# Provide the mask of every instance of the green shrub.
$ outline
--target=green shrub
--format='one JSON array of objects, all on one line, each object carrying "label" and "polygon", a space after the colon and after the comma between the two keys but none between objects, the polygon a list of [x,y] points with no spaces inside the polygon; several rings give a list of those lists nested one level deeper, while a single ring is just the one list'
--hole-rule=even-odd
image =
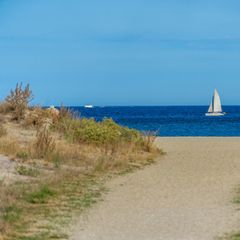
[{"label": "green shrub", "polygon": [[122,142],[130,143],[129,142],[139,143],[143,140],[141,133],[135,130],[129,129],[130,128],[120,126],[111,119],[105,119],[101,122],[98,122],[93,119],[89,119],[83,118],[79,119],[66,116],[60,119],[54,126],[55,129],[64,134],[66,138],[74,142],[99,145],[99,146],[107,144],[114,144]]},{"label": "green shrub", "polygon": [[116,153],[121,151],[122,153],[126,152],[133,153],[139,151],[147,152],[151,152],[155,149],[153,144],[156,137],[155,133],[149,132],[144,134],[139,131],[122,126],[113,121],[112,119],[106,118],[99,122],[93,119],[81,118],[77,118],[66,109],[62,111],[58,119],[53,125],[53,129],[63,134],[67,140],[73,143],[85,144],[97,146],[101,150],[103,150],[105,155],[110,154],[112,155]]}]

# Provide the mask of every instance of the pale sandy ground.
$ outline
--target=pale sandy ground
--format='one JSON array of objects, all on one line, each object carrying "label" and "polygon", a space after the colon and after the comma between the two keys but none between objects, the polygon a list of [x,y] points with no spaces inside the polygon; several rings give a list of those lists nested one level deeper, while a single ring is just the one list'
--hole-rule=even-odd
[{"label": "pale sandy ground", "polygon": [[30,178],[29,177],[20,175],[18,174],[16,169],[20,166],[24,166],[23,164],[19,163],[16,162],[5,156],[1,155],[0,156],[0,184],[9,185],[7,184],[13,183],[19,181],[26,181]]},{"label": "pale sandy ground", "polygon": [[16,173],[15,169],[16,167],[16,163],[10,160],[7,157],[0,155],[0,179],[1,183],[3,180],[6,184],[7,183],[11,181],[16,179]]},{"label": "pale sandy ground", "polygon": [[100,202],[81,218],[73,230],[72,240],[211,240],[218,236],[222,236],[227,232],[240,228],[240,213],[235,209],[238,207],[231,203],[235,193],[235,188],[240,182],[240,138],[159,138],[156,143],[168,153],[158,163],[135,173],[114,179],[109,185],[110,191],[105,197],[104,201]]}]

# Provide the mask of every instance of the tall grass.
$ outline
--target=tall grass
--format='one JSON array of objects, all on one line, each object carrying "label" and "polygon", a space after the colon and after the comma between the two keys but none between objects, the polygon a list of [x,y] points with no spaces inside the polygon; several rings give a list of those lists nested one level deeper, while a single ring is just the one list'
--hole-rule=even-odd
[{"label": "tall grass", "polygon": [[21,120],[24,116],[25,112],[28,107],[28,105],[33,98],[33,95],[29,84],[28,84],[24,87],[23,88],[22,83],[18,83],[15,88],[15,89],[10,91],[10,93],[6,98],[3,106],[6,106],[5,111],[8,111],[13,113],[13,119],[16,120]]},{"label": "tall grass", "polygon": [[[66,209],[68,214],[75,210],[91,206],[100,195],[102,187],[97,187],[102,184],[103,176],[125,172],[143,166],[152,162],[160,152],[154,145],[155,133],[142,133],[136,130],[121,126],[111,119],[105,119],[99,122],[92,119],[80,118],[63,106],[59,111],[50,111],[41,107],[29,108],[28,104],[32,97],[32,93],[28,85],[24,90],[21,85],[17,85],[15,91],[11,91],[7,101],[0,105],[0,117],[6,120],[6,124],[0,125],[0,153],[25,163],[16,168],[16,173],[29,180],[6,186],[0,182],[0,240],[1,233],[11,239],[49,239],[53,238],[52,231],[61,225],[61,217],[67,218]],[[43,232],[41,223],[48,224],[44,229],[50,229],[49,233]],[[16,100],[20,97],[24,102]],[[57,223],[51,227],[52,222]],[[35,236],[45,236],[39,238]],[[19,106],[20,111],[16,110]]]}]

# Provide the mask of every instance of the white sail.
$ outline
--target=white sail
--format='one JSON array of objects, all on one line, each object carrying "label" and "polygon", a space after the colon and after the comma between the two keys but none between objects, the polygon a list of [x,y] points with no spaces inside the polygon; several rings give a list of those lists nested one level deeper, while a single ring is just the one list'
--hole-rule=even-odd
[{"label": "white sail", "polygon": [[213,111],[213,103],[212,100],[208,110],[208,113],[212,113]]},{"label": "white sail", "polygon": [[222,112],[222,109],[220,97],[217,91],[218,90],[215,90],[213,95],[212,100],[209,107],[208,112],[207,114],[206,112],[206,116],[221,116],[226,114]]},{"label": "white sail", "polygon": [[217,91],[217,90],[214,91],[213,104],[213,112],[219,113],[217,112],[222,112],[221,102],[220,97]]}]

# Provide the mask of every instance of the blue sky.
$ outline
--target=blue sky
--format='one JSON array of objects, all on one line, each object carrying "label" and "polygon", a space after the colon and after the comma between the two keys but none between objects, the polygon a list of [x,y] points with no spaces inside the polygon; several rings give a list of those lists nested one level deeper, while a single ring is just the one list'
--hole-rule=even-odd
[{"label": "blue sky", "polygon": [[52,104],[79,105],[87,104],[106,105],[207,105],[215,86],[219,90],[224,104],[240,104],[240,2],[236,0],[125,0],[118,1],[110,0],[0,0],[0,98],[4,97],[11,87],[15,86],[16,82],[30,83],[35,95],[35,103],[46,105]]}]

